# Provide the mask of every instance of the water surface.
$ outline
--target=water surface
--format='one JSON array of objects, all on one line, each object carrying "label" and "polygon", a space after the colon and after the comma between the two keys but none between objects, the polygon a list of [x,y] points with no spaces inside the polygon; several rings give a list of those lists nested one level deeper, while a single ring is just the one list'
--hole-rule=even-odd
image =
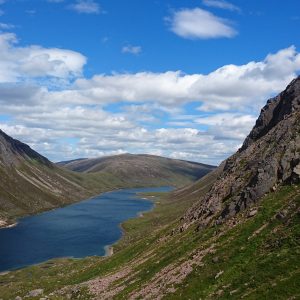
[{"label": "water surface", "polygon": [[42,262],[53,258],[66,257],[82,258],[88,256],[97,255],[101,256],[105,255],[105,246],[113,244],[121,237],[122,233],[120,225],[124,221],[137,216],[140,212],[144,212],[152,209],[153,203],[143,199],[136,193],[145,192],[166,192],[171,190],[171,187],[162,187],[158,188],[144,188],[119,190],[102,194],[96,197],[65,207],[42,213],[38,215],[22,218],[16,227],[8,228],[0,230],[0,271],[4,271],[18,268]]}]

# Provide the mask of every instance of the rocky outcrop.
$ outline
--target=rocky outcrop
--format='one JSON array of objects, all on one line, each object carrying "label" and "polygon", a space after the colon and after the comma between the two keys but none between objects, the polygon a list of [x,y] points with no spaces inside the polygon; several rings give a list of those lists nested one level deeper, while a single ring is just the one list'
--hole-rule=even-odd
[{"label": "rocky outcrop", "polygon": [[218,224],[242,211],[258,201],[265,194],[276,190],[277,186],[283,183],[294,183],[300,181],[300,76],[297,79],[293,80],[286,90],[276,97],[268,101],[267,105],[263,108],[254,128],[246,139],[241,149],[235,154],[228,159],[219,167],[221,171],[219,176],[216,180],[208,194],[200,198],[197,202],[185,215],[183,219],[183,228],[195,222],[199,223],[199,227],[204,226],[213,221]]},{"label": "rocky outcrop", "polygon": [[251,132],[246,139],[240,151],[244,150],[250,145],[265,135],[280,122],[289,116],[294,112],[300,111],[300,88],[299,77],[292,81],[284,91],[276,97],[268,100],[266,105],[261,111],[261,113],[254,127]]}]

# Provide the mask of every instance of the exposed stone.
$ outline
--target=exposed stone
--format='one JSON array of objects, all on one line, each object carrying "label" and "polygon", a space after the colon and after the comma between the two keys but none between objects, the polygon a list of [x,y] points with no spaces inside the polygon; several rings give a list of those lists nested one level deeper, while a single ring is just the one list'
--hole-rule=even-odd
[{"label": "exposed stone", "polygon": [[215,279],[219,278],[224,272],[225,271],[221,271],[217,273],[215,277]]},{"label": "exposed stone", "polygon": [[281,220],[285,219],[288,213],[288,211],[287,210],[284,210],[280,211],[280,212],[276,214],[276,218],[279,220]]},{"label": "exposed stone", "polygon": [[212,262],[214,263],[218,263],[219,261],[219,257],[213,257]]},{"label": "exposed stone", "polygon": [[36,297],[41,295],[45,292],[44,291],[43,289],[35,289],[37,290],[33,290],[28,293],[28,297]]},{"label": "exposed stone", "polygon": [[[266,106],[263,108],[254,128],[246,139],[241,149],[236,153],[222,163],[215,173],[219,174],[209,192],[203,196],[188,210],[182,223],[189,225],[195,222],[205,227],[213,220],[213,224],[217,225],[222,223],[233,217],[238,213],[257,203],[260,199],[269,193],[276,190],[278,186],[283,183],[296,183],[300,182],[300,77],[298,77],[278,96],[268,101]],[[257,212],[257,210],[250,210],[248,217],[253,217]],[[186,229],[182,227],[181,230]]]},{"label": "exposed stone", "polygon": [[300,164],[298,164],[293,170],[293,171],[296,175],[300,176]]},{"label": "exposed stone", "polygon": [[258,210],[256,209],[254,209],[250,211],[249,212],[247,216],[248,217],[250,218],[255,216],[258,212]]},{"label": "exposed stone", "polygon": [[17,300],[22,300],[22,297],[18,296],[14,299]]}]

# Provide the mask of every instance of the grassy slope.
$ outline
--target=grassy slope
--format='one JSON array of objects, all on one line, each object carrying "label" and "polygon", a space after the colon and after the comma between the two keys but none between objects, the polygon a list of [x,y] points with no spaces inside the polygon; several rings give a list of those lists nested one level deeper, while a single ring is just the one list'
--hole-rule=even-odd
[{"label": "grassy slope", "polygon": [[91,159],[84,159],[67,162],[62,162],[57,164],[70,170],[88,174],[95,173],[100,175],[101,173],[111,174],[120,179],[128,179],[132,182],[138,184],[147,182],[148,183],[160,181],[163,184],[174,181],[178,183],[180,182],[182,186],[198,179],[202,177],[215,168],[215,167],[199,163],[173,159],[151,155],[143,155],[124,154],[120,155]]},{"label": "grassy slope", "polygon": [[[50,299],[66,299],[65,293],[72,295],[74,299],[89,299],[86,286],[80,287],[64,292],[56,292],[62,287],[81,283],[90,279],[115,274],[121,276],[112,282],[112,286],[99,296],[99,300],[110,291],[118,299],[128,299],[129,295],[151,285],[156,275],[160,282],[159,295],[169,299],[194,299],[298,299],[300,295],[299,283],[300,279],[300,186],[287,186],[265,197],[259,204],[257,216],[250,218],[246,218],[247,211],[239,215],[228,224],[206,229],[201,232],[195,232],[194,228],[171,236],[170,232],[176,227],[177,219],[191,203],[173,202],[167,197],[160,197],[155,210],[140,218],[128,221],[124,225],[128,235],[116,246],[117,252],[110,258],[89,258],[81,260],[55,260],[48,263],[0,276],[0,294],[3,299],[14,299],[16,295],[24,296],[31,290],[44,287],[46,295],[56,291]],[[286,210],[287,216],[283,219],[276,218],[276,213]],[[181,277],[186,264],[192,267]],[[181,279],[168,286],[176,275]],[[122,273],[129,269],[129,273],[122,279]],[[153,293],[153,299],[158,297]],[[169,277],[173,270],[173,275]]]}]

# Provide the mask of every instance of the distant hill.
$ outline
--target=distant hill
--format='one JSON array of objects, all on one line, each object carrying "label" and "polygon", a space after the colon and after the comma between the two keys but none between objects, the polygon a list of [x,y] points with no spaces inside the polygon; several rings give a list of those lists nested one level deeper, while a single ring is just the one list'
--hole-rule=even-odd
[{"label": "distant hill", "polygon": [[62,166],[70,170],[83,173],[110,174],[121,180],[128,181],[138,184],[171,184],[179,186],[182,186],[198,179],[204,176],[215,168],[214,166],[193,162],[167,158],[158,156],[139,154],[141,155],[123,154],[122,155],[112,156],[90,159],[80,159],[58,163],[59,166]]},{"label": "distant hill", "polygon": [[[0,130],[0,227],[8,223],[14,218],[47,210],[66,205],[112,189],[147,186],[172,185],[181,186],[199,178],[210,171],[214,167],[199,164],[148,156],[135,156],[125,155],[92,160],[84,159],[67,162],[56,165],[32,149],[27,145],[9,136]],[[71,170],[82,171],[82,174]]]}]

